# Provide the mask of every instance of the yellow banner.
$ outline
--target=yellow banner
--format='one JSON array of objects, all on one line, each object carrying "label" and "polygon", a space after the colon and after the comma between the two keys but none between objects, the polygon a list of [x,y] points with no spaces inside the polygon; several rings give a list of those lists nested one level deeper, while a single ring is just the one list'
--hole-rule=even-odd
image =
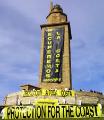
[{"label": "yellow banner", "polygon": [[[64,105],[50,104],[42,104],[38,102],[36,105],[32,106],[17,106],[5,107],[3,110],[3,119],[21,119],[38,118],[83,118],[96,117],[100,117],[102,116],[102,112],[100,107],[99,105],[91,106],[80,106],[70,105],[66,105],[62,104]],[[54,103],[56,102],[54,101],[53,101]]]},{"label": "yellow banner", "polygon": [[75,91],[71,90],[51,90],[43,89],[39,89],[41,90],[36,90],[28,91],[24,90],[22,93],[23,98],[24,97],[28,97],[41,96],[58,96],[65,97],[70,96],[74,97],[75,95]]}]

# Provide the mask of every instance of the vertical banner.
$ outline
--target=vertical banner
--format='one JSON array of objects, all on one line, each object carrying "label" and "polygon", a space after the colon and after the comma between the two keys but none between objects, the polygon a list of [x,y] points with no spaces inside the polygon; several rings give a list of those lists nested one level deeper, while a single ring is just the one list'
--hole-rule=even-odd
[{"label": "vertical banner", "polygon": [[44,46],[43,61],[42,77],[42,82],[47,82],[56,83],[54,82],[58,83],[62,82],[62,58],[63,54],[64,38],[64,27],[55,28],[55,27],[53,28],[47,28],[44,33]]}]

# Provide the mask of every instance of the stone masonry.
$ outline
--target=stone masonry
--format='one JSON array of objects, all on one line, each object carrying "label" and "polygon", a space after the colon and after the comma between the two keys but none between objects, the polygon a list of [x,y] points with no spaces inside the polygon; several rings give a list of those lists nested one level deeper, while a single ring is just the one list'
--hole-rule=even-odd
[{"label": "stone masonry", "polygon": [[[42,38],[40,52],[41,50],[40,61],[40,66],[39,81],[39,87],[41,88],[52,89],[50,88],[55,89],[63,89],[67,88],[72,89],[71,73],[71,60],[70,49],[70,45],[71,33],[70,24],[67,20],[67,15],[65,13],[64,14],[62,9],[59,5],[55,5],[53,8],[52,6],[49,14],[47,17],[47,24],[45,24],[41,25],[42,33]],[[64,35],[64,50],[63,57],[62,72],[62,80],[64,80],[60,83],[46,83],[42,82],[41,78],[42,76],[43,59],[44,43],[44,32],[46,28],[52,28],[55,27],[64,27],[65,30]]]}]

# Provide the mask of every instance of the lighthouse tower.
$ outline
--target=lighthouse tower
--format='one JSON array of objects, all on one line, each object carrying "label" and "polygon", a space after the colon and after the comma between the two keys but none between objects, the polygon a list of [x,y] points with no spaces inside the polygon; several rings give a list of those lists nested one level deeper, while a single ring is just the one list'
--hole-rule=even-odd
[{"label": "lighthouse tower", "polygon": [[50,5],[50,10],[48,15],[46,18],[47,20],[46,24],[42,24],[41,27],[41,47],[40,64],[39,82],[39,84],[40,88],[55,89],[66,89],[64,88],[72,89],[71,71],[71,59],[70,48],[71,32],[70,23],[67,18],[67,16],[63,11],[63,10],[60,5],[53,5],[52,1]]}]

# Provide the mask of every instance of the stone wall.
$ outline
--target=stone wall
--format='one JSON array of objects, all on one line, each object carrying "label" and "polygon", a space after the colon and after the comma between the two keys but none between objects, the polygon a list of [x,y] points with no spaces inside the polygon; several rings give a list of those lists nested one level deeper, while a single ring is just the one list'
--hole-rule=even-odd
[{"label": "stone wall", "polygon": [[57,99],[58,99],[60,105],[61,104],[66,104],[64,103],[68,104],[70,103],[71,104],[75,104],[75,97],[63,97],[49,96],[42,96],[28,97],[23,97],[21,93],[23,91],[19,92],[15,94],[16,93],[10,94],[7,96],[6,95],[5,105],[20,105],[21,102],[23,106],[24,105],[33,104],[36,103],[34,102],[40,99],[44,99],[48,98],[49,99],[54,99],[52,100]]},{"label": "stone wall", "polygon": [[82,92],[76,91],[76,95],[73,97],[62,97],[48,96],[44,96],[28,97],[24,97],[21,95],[21,91],[19,92],[10,94],[7,96],[6,97],[5,104],[8,105],[19,105],[21,103],[26,105],[35,103],[36,100],[41,99],[47,99],[45,98],[52,99],[58,99],[60,105],[61,104],[65,104],[63,103],[70,104],[79,104],[79,102],[80,100],[82,104],[97,104],[97,103],[100,99],[102,105],[103,104],[104,106],[104,95],[99,94],[95,93],[87,92]]},{"label": "stone wall", "polygon": [[103,95],[96,93],[89,92],[83,91],[79,91],[81,92],[77,91],[76,94],[76,99],[81,100],[82,104],[96,104],[100,99],[101,104],[103,104],[104,106],[104,95]]}]

